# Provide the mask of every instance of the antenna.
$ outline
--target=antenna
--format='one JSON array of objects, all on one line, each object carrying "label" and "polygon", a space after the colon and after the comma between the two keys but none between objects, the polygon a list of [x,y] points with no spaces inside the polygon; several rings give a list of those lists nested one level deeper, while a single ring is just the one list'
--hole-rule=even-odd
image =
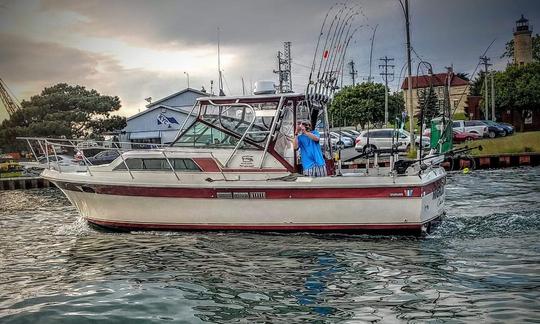
[{"label": "antenna", "polygon": [[223,82],[221,66],[220,57],[220,29],[218,26],[217,31],[217,38],[218,42],[217,46],[218,52],[218,75],[219,77],[218,82],[219,92],[219,96],[225,96],[225,94],[223,90]]},{"label": "antenna", "polygon": [[273,70],[274,73],[278,74],[279,86],[279,92],[281,93],[292,92],[291,67],[291,42],[284,42],[284,52],[278,51],[277,57],[278,65],[278,70]]},{"label": "antenna", "polygon": [[374,28],[371,40],[370,58],[369,63],[369,75],[366,82],[371,83],[373,79],[372,74],[372,66],[373,48],[375,36],[376,31],[378,27],[378,23]]}]

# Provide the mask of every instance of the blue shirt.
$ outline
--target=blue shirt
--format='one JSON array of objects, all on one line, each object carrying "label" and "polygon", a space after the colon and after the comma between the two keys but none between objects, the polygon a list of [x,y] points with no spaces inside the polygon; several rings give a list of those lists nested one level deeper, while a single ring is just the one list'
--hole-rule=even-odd
[{"label": "blue shirt", "polygon": [[[297,137],[298,141],[298,146],[300,150],[301,159],[302,165],[304,170],[309,169],[315,166],[324,166],[325,163],[320,145],[318,141],[314,141],[305,134],[302,134]],[[319,132],[314,129],[311,133],[316,136],[320,138]]]}]

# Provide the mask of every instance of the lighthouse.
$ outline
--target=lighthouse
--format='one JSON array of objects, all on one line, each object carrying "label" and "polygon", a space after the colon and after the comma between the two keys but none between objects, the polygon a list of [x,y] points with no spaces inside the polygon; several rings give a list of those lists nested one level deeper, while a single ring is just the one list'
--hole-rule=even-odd
[{"label": "lighthouse", "polygon": [[520,19],[516,21],[516,27],[514,33],[514,63],[518,65],[524,65],[533,62],[532,51],[532,29],[529,28],[529,22],[522,14]]}]

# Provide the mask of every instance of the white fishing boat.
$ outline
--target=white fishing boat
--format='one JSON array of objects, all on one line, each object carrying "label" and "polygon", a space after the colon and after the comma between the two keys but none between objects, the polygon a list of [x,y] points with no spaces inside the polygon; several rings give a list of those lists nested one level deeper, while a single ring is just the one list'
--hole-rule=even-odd
[{"label": "white fishing boat", "polygon": [[[133,230],[246,230],[269,231],[373,231],[419,233],[428,229],[431,223],[438,220],[444,213],[444,198],[445,170],[435,166],[422,167],[416,162],[405,168],[397,162],[386,168],[376,166],[357,172],[346,173],[341,169],[337,175],[333,161],[326,154],[328,176],[315,178],[299,175],[298,153],[293,150],[292,142],[296,120],[315,115],[320,120],[325,114],[307,108],[304,94],[287,93],[238,97],[214,97],[200,98],[192,111],[194,122],[184,128],[171,146],[141,150],[120,149],[122,153],[112,164],[96,166],[87,165],[87,172],[66,172],[59,168],[47,168],[40,176],[56,184],[89,223],[111,228]],[[53,144],[77,147],[74,141],[37,138],[26,138],[29,142],[36,141],[43,147]]]},{"label": "white fishing boat", "polygon": [[[321,28],[308,83],[305,93],[276,93],[272,84],[260,83],[253,96],[211,96],[198,99],[175,141],[169,146],[136,151],[122,146],[119,157],[110,164],[93,166],[83,157],[87,172],[64,172],[61,167],[44,169],[42,176],[59,187],[84,218],[90,223],[110,228],[132,230],[245,230],[268,231],[374,231],[416,233],[425,231],[444,214],[444,189],[446,174],[442,168],[425,161],[400,161],[397,152],[398,142],[391,146],[390,167],[378,167],[376,151],[373,162],[366,154],[368,168],[347,173],[334,160],[330,140],[322,146],[328,177],[308,177],[300,174],[299,153],[292,148],[297,120],[307,120],[320,128],[325,138],[329,138],[327,107],[332,98],[344,65],[346,50],[355,31],[353,21],[358,14],[355,8],[340,4],[330,9]],[[75,140],[58,140],[39,138],[25,138],[32,147],[46,148],[61,145],[85,151]]]}]

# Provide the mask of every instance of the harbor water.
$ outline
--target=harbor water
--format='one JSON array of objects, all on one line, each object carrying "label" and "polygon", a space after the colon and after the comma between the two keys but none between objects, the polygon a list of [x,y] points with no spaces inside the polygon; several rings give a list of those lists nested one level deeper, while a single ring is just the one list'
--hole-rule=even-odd
[{"label": "harbor water", "polygon": [[438,228],[425,238],[302,233],[292,234],[153,232],[113,233],[90,228],[58,190],[53,188],[0,192],[0,323],[136,323],[267,322],[280,323],[313,322],[367,323],[434,322],[462,323],[483,322],[540,322],[540,168],[474,171],[468,174],[454,173],[449,176],[447,188],[447,216]]}]

